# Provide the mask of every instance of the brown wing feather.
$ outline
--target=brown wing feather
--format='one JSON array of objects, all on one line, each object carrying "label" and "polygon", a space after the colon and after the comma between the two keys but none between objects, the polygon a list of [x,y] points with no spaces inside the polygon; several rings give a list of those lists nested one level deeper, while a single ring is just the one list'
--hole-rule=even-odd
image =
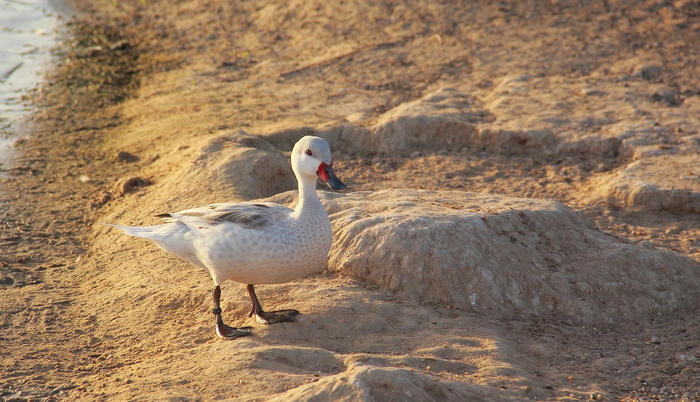
[{"label": "brown wing feather", "polygon": [[155,215],[158,217],[173,221],[183,220],[184,217],[190,217],[199,218],[200,223],[206,226],[215,224],[219,222],[227,222],[239,225],[246,229],[257,229],[265,227],[272,223],[277,215],[284,212],[289,212],[288,208],[276,205],[256,203],[235,203],[233,204],[214,204],[192,209],[182,211],[175,213],[170,213]]}]

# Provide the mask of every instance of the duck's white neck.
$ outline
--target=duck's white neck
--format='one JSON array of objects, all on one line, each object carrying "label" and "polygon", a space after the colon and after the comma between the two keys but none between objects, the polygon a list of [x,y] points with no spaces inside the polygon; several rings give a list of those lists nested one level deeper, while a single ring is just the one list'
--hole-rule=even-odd
[{"label": "duck's white neck", "polygon": [[323,207],[316,192],[316,187],[317,177],[313,176],[300,175],[297,177],[299,196],[298,202],[295,208],[295,214],[300,215],[303,211],[310,210],[314,210],[319,206]]}]

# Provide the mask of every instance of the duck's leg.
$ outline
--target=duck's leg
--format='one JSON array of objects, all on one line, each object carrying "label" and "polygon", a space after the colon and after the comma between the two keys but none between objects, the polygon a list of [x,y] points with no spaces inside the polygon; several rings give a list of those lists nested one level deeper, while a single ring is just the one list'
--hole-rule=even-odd
[{"label": "duck's leg", "polygon": [[247,287],[252,303],[252,308],[249,317],[255,316],[256,320],[261,323],[268,324],[283,322],[294,322],[296,321],[294,317],[299,314],[299,311],[293,309],[279,310],[268,312],[263,311],[262,307],[255,293],[254,285],[248,284]]},{"label": "duck's leg", "polygon": [[217,335],[225,339],[234,339],[239,337],[253,335],[250,331],[253,328],[247,327],[235,328],[225,325],[221,316],[220,299],[221,293],[220,286],[216,285],[213,290],[213,296],[214,308],[212,311],[216,318],[216,329]]}]

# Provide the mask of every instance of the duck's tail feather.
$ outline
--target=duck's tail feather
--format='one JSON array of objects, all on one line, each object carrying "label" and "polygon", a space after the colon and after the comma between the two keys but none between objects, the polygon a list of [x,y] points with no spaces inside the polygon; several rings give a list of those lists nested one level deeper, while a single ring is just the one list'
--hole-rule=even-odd
[{"label": "duck's tail feather", "polygon": [[133,236],[147,239],[155,241],[163,240],[163,234],[157,229],[161,229],[164,225],[158,225],[142,227],[137,227],[125,226],[103,223],[105,225],[113,227],[121,230],[127,234]]}]

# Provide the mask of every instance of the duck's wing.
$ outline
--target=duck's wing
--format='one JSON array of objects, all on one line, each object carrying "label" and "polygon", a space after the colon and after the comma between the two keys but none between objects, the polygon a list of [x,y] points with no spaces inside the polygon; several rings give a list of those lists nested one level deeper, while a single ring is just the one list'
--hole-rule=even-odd
[{"label": "duck's wing", "polygon": [[274,224],[287,217],[292,211],[292,209],[278,204],[270,203],[221,203],[180,211],[175,213],[161,214],[156,216],[163,218],[167,221],[172,222],[178,221],[184,223],[189,226],[195,226],[201,229],[222,224],[234,224],[244,229],[260,229]]}]

